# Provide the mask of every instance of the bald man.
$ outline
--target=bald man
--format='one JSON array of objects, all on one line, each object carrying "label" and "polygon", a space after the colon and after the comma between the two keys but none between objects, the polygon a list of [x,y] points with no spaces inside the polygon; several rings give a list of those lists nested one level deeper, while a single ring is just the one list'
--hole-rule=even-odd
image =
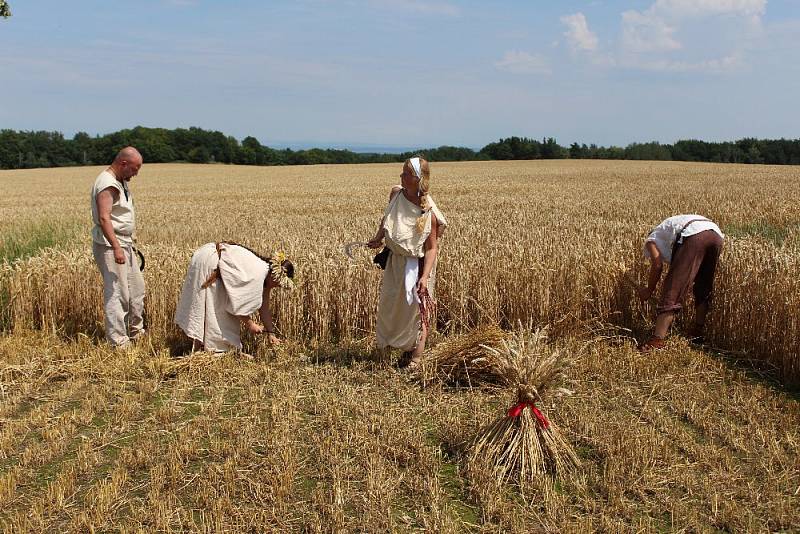
[{"label": "bald man", "polygon": [[143,314],[145,286],[140,267],[133,251],[135,225],[134,202],[128,186],[130,180],[138,174],[143,162],[141,154],[134,147],[126,147],[119,151],[112,164],[97,177],[92,190],[91,201],[94,226],[92,232],[94,257],[103,279],[104,287],[104,309],[106,338],[114,347],[123,347],[144,334]]}]

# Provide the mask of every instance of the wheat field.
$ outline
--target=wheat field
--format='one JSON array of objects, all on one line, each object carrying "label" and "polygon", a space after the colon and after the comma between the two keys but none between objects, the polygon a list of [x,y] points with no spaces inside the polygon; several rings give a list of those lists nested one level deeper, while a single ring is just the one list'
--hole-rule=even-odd
[{"label": "wheat field", "polygon": [[[372,236],[392,185],[399,182],[400,165],[323,166],[266,168],[213,165],[145,165],[131,184],[137,206],[138,246],[146,255],[148,341],[127,352],[113,352],[102,341],[102,286],[91,256],[89,190],[100,168],[0,171],[0,251],[26,247],[32,254],[0,265],[0,420],[0,524],[5,531],[443,531],[791,531],[800,527],[800,409],[795,387],[800,380],[800,168],[654,162],[546,161],[539,162],[432,163],[432,194],[452,225],[442,239],[437,276],[438,331],[432,342],[493,322],[507,328],[548,326],[553,343],[576,355],[567,386],[575,393],[547,409],[582,457],[583,471],[545,499],[464,474],[463,443],[511,403],[509,391],[455,390],[440,384],[420,384],[371,351],[380,277],[366,253],[349,262],[340,245]],[[250,361],[234,355],[171,357],[185,342],[172,324],[177,295],[192,251],[204,242],[234,240],[261,251],[285,250],[298,266],[296,291],[277,294],[275,315],[286,344],[276,350],[245,336]],[[712,349],[694,350],[680,334],[690,308],[674,328],[666,351],[642,357],[633,345],[651,329],[654,309],[636,300],[630,280],[643,281],[647,269],[640,250],[647,231],[668,215],[695,212],[713,218],[727,234],[707,336]]]}]

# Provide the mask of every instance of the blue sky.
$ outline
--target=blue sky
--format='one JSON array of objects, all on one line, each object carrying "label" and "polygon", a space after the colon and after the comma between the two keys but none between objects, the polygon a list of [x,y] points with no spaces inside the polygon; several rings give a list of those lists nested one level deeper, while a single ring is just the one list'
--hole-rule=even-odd
[{"label": "blue sky", "polygon": [[0,128],[103,133],[137,125],[171,128],[193,126],[219,130],[240,139],[249,134],[270,145],[364,146],[369,144],[404,147],[450,144],[480,147],[503,136],[556,137],[560,143],[624,144],[651,140],[670,142],[680,138],[734,139],[748,136],[800,138],[800,0],[620,0],[568,1],[324,0],[267,1],[153,0],[122,2],[103,0],[11,0],[12,18],[0,21]]}]

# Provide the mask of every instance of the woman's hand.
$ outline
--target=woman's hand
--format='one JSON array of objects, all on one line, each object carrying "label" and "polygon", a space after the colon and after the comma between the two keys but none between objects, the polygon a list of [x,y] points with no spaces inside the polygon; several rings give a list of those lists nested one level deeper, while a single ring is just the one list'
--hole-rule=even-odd
[{"label": "woman's hand", "polygon": [[270,332],[268,336],[269,343],[273,345],[278,345],[282,344],[282,342],[274,333]]},{"label": "woman's hand", "polygon": [[264,330],[263,326],[258,324],[254,321],[249,318],[245,325],[246,329],[251,333],[255,335],[261,334]]},{"label": "woman's hand", "polygon": [[427,284],[428,285],[428,277],[421,277],[416,284],[416,288],[417,294],[421,297],[428,292]]}]

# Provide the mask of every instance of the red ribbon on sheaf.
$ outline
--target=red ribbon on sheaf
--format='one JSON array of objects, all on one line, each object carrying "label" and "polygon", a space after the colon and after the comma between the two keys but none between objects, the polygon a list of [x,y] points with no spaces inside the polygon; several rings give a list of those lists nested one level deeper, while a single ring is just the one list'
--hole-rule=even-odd
[{"label": "red ribbon on sheaf", "polygon": [[511,407],[507,412],[508,417],[518,417],[523,413],[524,408],[529,407],[540,424],[545,429],[549,428],[550,423],[541,411],[531,402],[523,401]]}]

